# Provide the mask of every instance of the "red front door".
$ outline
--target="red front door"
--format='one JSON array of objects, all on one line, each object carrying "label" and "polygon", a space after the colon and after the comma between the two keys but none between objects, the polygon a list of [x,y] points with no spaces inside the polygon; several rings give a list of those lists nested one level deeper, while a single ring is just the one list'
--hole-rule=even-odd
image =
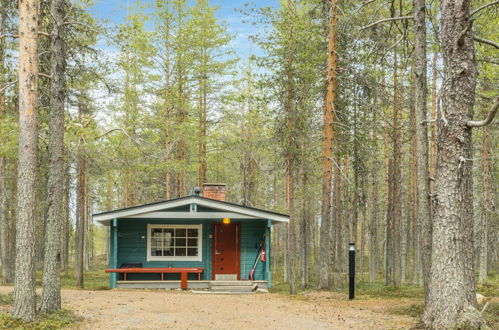
[{"label": "red front door", "polygon": [[215,274],[236,274],[239,281],[240,277],[240,224],[227,224],[217,223],[213,225],[212,231],[213,235],[212,254],[213,265],[212,270],[212,279],[215,279]]}]

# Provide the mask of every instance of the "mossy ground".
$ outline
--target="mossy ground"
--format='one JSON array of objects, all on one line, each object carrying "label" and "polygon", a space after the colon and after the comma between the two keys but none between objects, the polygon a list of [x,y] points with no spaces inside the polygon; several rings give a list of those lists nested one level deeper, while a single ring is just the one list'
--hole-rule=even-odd
[{"label": "mossy ground", "polygon": [[[399,307],[389,309],[389,312],[396,315],[404,315],[419,319],[422,317],[424,310],[424,295],[423,288],[415,285],[404,285],[399,287],[385,286],[384,283],[379,281],[371,283],[364,280],[360,280],[356,282],[355,300],[372,299],[399,299],[403,298],[412,301],[408,306],[407,303]],[[489,298],[499,297],[499,273],[492,272],[484,283],[477,286],[477,292]],[[488,325],[493,329],[499,329],[499,302],[495,301],[490,301],[483,315]],[[283,281],[283,273],[281,269],[274,274],[271,292],[285,295],[289,295],[289,285]],[[336,291],[344,294],[348,292],[348,283],[346,277],[341,279],[339,287]],[[314,289],[302,289],[298,287],[298,296]],[[483,309],[484,304],[478,306],[479,311]]]},{"label": "mossy ground", "polygon": [[[0,294],[0,307],[2,307],[0,311],[0,329],[29,329],[42,330],[70,328],[79,322],[81,318],[75,315],[73,311],[65,309],[49,313],[39,313],[33,322],[26,323],[18,319],[13,319],[7,311],[11,310],[9,306],[13,304],[13,293],[8,294]],[[109,289],[109,284],[108,275],[104,271],[104,265],[101,264],[92,271],[85,272],[84,277],[84,286],[86,290],[104,290]],[[61,285],[63,289],[76,289],[76,282],[74,270],[70,269],[67,274],[61,273]],[[42,284],[42,274],[39,270],[36,274],[36,285],[39,289]],[[39,300],[39,296],[37,296],[37,301]]]},{"label": "mossy ground", "polygon": [[51,330],[67,328],[77,323],[81,319],[69,310],[64,309],[48,313],[39,313],[34,321],[26,323],[19,319],[13,319],[9,313],[0,314],[0,329],[15,329],[22,330],[26,329],[41,330]]}]

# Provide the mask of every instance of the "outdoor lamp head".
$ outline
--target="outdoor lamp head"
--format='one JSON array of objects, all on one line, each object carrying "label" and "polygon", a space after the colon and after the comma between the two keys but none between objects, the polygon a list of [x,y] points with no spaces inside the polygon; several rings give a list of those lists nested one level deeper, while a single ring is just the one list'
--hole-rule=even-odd
[{"label": "outdoor lamp head", "polygon": [[351,251],[355,251],[355,243],[349,243],[349,250]]}]

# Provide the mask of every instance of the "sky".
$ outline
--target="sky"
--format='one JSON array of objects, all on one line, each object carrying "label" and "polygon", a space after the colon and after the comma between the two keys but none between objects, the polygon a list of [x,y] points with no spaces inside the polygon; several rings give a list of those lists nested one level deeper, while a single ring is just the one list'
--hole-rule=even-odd
[{"label": "sky", "polygon": [[[250,35],[256,32],[256,27],[248,23],[244,23],[245,15],[235,10],[243,8],[245,3],[249,3],[254,7],[274,6],[278,5],[278,0],[212,0],[211,4],[220,7],[216,15],[229,26],[229,32],[235,36],[232,45],[240,59],[248,58],[250,54],[258,53],[259,51],[255,46],[251,44],[248,38]],[[127,0],[99,0],[95,0],[95,4],[89,9],[90,14],[97,18],[107,20],[114,23],[121,23],[126,14],[125,6]],[[135,0],[128,0],[131,4]],[[147,2],[152,0],[142,0]]]}]

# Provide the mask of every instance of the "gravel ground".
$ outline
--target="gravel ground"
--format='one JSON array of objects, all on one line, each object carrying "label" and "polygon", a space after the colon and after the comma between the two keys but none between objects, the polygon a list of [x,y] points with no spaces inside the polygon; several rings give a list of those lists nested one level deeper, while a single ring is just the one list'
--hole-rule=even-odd
[{"label": "gravel ground", "polygon": [[[82,329],[209,329],[394,329],[409,328],[415,324],[414,319],[404,316],[389,314],[387,309],[406,304],[411,304],[411,300],[371,299],[348,301],[344,295],[325,292],[312,292],[292,297],[276,294],[228,295],[196,294],[188,292],[156,290],[115,290],[93,291],[64,289],[63,294],[63,306],[72,309],[85,320],[76,327]],[[13,287],[0,287],[0,293],[9,293]]]}]

